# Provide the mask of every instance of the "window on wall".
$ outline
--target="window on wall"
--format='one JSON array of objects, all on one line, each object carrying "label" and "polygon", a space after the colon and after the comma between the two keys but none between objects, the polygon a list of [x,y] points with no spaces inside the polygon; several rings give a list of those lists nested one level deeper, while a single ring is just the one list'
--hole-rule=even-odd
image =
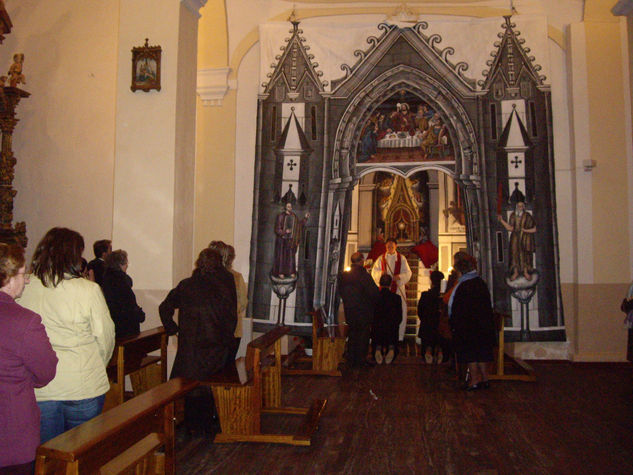
[{"label": "window on wall", "polygon": [[537,123],[535,105],[533,101],[529,101],[529,111],[531,127],[532,136],[536,137],[538,134]]},{"label": "window on wall", "polygon": [[497,140],[498,136],[497,135],[497,123],[496,108],[496,104],[492,103],[490,105],[490,124],[491,136],[492,140]]},{"label": "window on wall", "polygon": [[270,121],[271,131],[270,129],[271,142],[275,142],[276,138],[276,125],[277,107],[272,105]]},{"label": "window on wall", "polygon": [[316,118],[317,114],[315,105],[313,105],[310,110],[311,124],[311,136],[312,140],[317,140],[317,122]]}]

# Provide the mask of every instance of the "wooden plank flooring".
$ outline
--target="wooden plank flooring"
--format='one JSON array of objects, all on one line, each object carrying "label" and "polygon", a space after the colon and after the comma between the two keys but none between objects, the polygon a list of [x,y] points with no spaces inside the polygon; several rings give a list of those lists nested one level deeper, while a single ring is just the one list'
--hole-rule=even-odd
[{"label": "wooden plank flooring", "polygon": [[[177,449],[177,473],[266,474],[270,473],[291,474],[377,474],[400,473],[445,474],[633,474],[633,365],[574,365],[567,363],[532,362],[538,379],[536,383],[514,382],[493,382],[490,389],[468,393],[458,388],[454,375],[448,368],[419,364],[419,358],[401,358],[397,365],[344,371],[342,378],[283,376],[284,403],[295,406],[306,405],[312,398],[328,398],[328,403],[310,447],[293,447],[268,444],[213,444],[209,439],[195,439]],[[300,424],[300,416],[264,416],[263,429],[269,431],[291,431]]]}]

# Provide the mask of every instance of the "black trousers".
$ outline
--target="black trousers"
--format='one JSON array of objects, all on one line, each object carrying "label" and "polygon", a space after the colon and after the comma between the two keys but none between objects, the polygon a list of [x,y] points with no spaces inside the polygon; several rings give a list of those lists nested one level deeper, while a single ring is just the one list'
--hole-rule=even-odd
[{"label": "black trousers", "polygon": [[353,309],[345,308],[345,314],[346,322],[348,326],[347,361],[352,366],[359,366],[366,361],[369,345],[371,315],[366,311],[362,309]]},{"label": "black trousers", "polygon": [[381,320],[374,320],[371,333],[372,339],[372,348],[375,352],[376,347],[380,346],[386,349],[390,346],[398,347],[398,338],[399,322],[391,321],[385,319]]},{"label": "black trousers", "polygon": [[235,337],[234,340],[233,344],[229,351],[229,354],[227,358],[227,364],[231,364],[235,361],[237,353],[238,352],[241,340],[241,337]]},{"label": "black trousers", "polygon": [[209,434],[212,430],[212,425],[216,410],[212,391],[210,387],[199,386],[191,391],[185,396],[184,411],[184,420],[186,428],[191,432],[199,434]]}]

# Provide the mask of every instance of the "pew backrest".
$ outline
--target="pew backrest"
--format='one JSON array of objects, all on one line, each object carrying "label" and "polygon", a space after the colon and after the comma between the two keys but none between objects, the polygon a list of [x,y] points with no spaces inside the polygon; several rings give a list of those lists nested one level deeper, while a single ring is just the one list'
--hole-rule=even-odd
[{"label": "pew backrest", "polygon": [[[167,336],[163,326],[141,332],[137,335],[116,340],[114,353],[108,365],[108,374],[113,381],[119,382],[121,377],[131,373],[141,368],[144,364],[160,362],[163,382],[167,380]],[[161,356],[146,358],[147,354],[159,350]]]},{"label": "pew backrest", "polygon": [[[36,463],[36,474],[57,473],[61,464],[66,466],[64,473],[96,473],[100,468],[140,442],[148,440],[148,436],[161,442],[165,449],[165,473],[173,473],[174,458],[173,402],[198,386],[198,382],[181,378],[175,378],[152,389],[64,433],[40,446],[37,450]],[[138,454],[139,458],[145,454]]]}]

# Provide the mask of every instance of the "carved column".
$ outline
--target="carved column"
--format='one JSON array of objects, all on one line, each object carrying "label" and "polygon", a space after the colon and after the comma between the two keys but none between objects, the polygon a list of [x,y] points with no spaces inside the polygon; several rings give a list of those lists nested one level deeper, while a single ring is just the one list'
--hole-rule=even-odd
[{"label": "carved column", "polygon": [[0,91],[0,129],[2,134],[0,156],[0,242],[15,243],[26,247],[27,242],[26,231],[26,226],[24,222],[19,222],[13,227],[13,200],[17,192],[12,186],[16,161],[12,149],[12,134],[18,120],[15,116],[15,109],[21,98],[30,96],[28,92],[15,87],[2,87]]}]

